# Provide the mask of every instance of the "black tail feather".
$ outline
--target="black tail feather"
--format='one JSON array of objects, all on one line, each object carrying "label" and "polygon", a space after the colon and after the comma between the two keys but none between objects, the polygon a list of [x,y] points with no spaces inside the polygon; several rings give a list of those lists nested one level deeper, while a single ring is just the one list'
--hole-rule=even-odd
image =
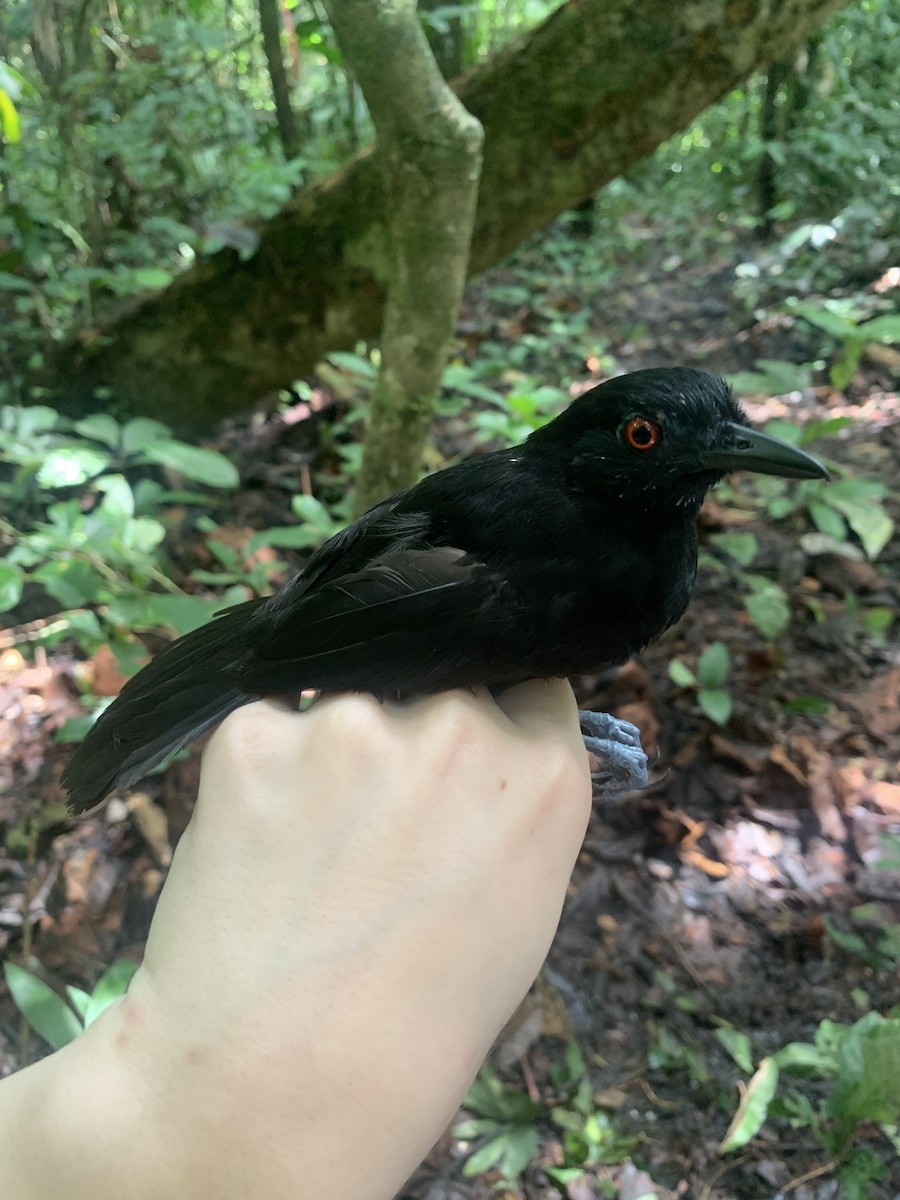
[{"label": "black tail feather", "polygon": [[69,791],[71,811],[78,814],[94,806],[115,786],[128,787],[211,726],[242,705],[253,700],[256,696],[235,686],[233,666],[245,647],[258,608],[265,602],[254,600],[225,611],[210,623],[173,642],[123,688],[119,696],[98,719],[63,771],[62,784]]}]

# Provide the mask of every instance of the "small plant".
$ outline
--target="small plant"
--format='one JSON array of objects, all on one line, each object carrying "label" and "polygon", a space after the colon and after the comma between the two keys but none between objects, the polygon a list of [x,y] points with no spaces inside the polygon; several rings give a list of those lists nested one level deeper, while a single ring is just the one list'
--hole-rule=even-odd
[{"label": "small plant", "polygon": [[538,1156],[540,1141],[539,1125],[542,1118],[546,1118],[546,1108],[533,1100],[524,1092],[503,1083],[490,1063],[486,1062],[464,1100],[464,1107],[476,1115],[459,1123],[454,1127],[454,1136],[462,1141],[478,1143],[466,1160],[462,1173],[468,1177],[493,1170],[499,1172],[502,1186],[513,1186],[528,1164]]},{"label": "small plant", "polygon": [[822,330],[839,344],[839,352],[832,364],[829,373],[830,380],[837,389],[843,390],[852,380],[866,347],[877,343],[894,344],[900,342],[900,312],[871,316],[861,306],[858,300],[847,298],[843,299],[825,299],[818,302],[793,300],[790,305],[790,311]]},{"label": "small plant", "polygon": [[[888,1178],[888,1169],[882,1157],[870,1149],[853,1145],[861,1124],[872,1124],[880,1129],[895,1151],[897,1144],[896,1126],[900,1116],[900,1009],[885,1017],[872,1011],[850,1026],[822,1020],[812,1043],[790,1043],[773,1055],[762,1060],[749,1082],[741,1087],[742,1099],[721,1147],[722,1154],[742,1148],[756,1135],[770,1115],[786,1117],[794,1128],[809,1128],[827,1153],[849,1200],[868,1200],[868,1184]],[[812,1100],[801,1083],[789,1085],[781,1099],[777,1094],[784,1074],[821,1082],[812,1084]]]},{"label": "small plant", "polygon": [[726,725],[731,716],[733,704],[727,685],[730,669],[729,651],[724,642],[717,640],[705,648],[698,660],[695,672],[680,659],[676,658],[670,661],[668,670],[670,678],[679,688],[696,689],[697,701],[702,711],[716,724],[722,726]]},{"label": "small plant", "polygon": [[525,439],[530,433],[546,424],[558,414],[568,400],[568,396],[561,389],[549,386],[532,386],[526,381],[520,381],[516,387],[505,395],[490,398],[490,402],[495,406],[495,411],[483,411],[476,414],[473,421],[477,439],[481,442],[498,442],[506,446],[516,445]]},{"label": "small plant", "polygon": [[562,1164],[552,1166],[542,1164],[543,1170],[559,1185],[566,1187],[583,1174],[589,1165],[622,1161],[633,1144],[616,1134],[607,1115],[595,1107],[590,1077],[579,1048],[573,1039],[568,1044],[564,1061],[551,1067],[550,1076],[555,1095],[555,1102],[534,1101],[525,1093],[502,1082],[490,1063],[486,1063],[464,1101],[465,1108],[476,1115],[457,1124],[453,1134],[460,1140],[479,1143],[469,1156],[462,1172],[468,1177],[491,1171],[499,1175],[495,1187],[513,1189],[528,1165],[540,1156],[542,1127],[550,1138],[552,1125],[559,1129],[562,1140]]},{"label": "small plant", "polygon": [[4,976],[14,1003],[30,1026],[56,1051],[71,1042],[86,1028],[115,1000],[124,995],[138,966],[130,959],[120,959],[113,963],[101,976],[91,993],[70,985],[65,986],[67,1001],[34,974],[10,961],[3,962]]}]

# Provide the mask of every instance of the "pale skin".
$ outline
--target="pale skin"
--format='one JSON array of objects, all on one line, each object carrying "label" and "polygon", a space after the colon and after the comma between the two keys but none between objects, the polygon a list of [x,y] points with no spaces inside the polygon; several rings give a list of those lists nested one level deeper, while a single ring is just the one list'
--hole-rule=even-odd
[{"label": "pale skin", "polygon": [[145,959],[126,996],[67,1048],[0,1083],[0,1194],[23,1200],[198,1200],[320,1200],[390,1200],[443,1132],[498,1033],[533,981],[549,948],[590,812],[590,779],[572,692],[562,680],[521,685],[500,696],[455,692],[399,706],[360,696],[324,700],[303,716],[266,700],[241,709],[223,723],[205,751],[197,809],[177,851],[151,930]]}]

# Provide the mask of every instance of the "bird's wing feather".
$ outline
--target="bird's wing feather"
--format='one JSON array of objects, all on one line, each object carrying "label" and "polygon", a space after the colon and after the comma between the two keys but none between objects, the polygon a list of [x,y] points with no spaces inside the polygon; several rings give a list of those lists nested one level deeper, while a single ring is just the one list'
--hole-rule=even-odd
[{"label": "bird's wing feather", "polygon": [[[235,678],[241,688],[254,691],[302,688],[350,689],[370,687],[373,679],[383,682],[385,695],[393,689],[393,674],[404,681],[404,690],[428,690],[428,680],[439,664],[445,675],[449,656],[471,657],[471,638],[484,639],[486,623],[502,625],[504,581],[480,563],[471,561],[459,550],[447,547],[437,549],[392,551],[377,558],[358,571],[342,575],[299,597],[289,609],[281,609],[277,623],[268,627],[238,663]],[[409,688],[410,676],[419,676]]]}]

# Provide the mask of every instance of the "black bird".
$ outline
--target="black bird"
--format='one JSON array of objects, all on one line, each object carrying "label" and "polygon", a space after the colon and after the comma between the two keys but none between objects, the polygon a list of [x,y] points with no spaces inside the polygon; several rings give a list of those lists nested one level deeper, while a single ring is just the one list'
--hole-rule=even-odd
[{"label": "black bird", "polygon": [[[236,708],[263,695],[318,689],[326,692],[365,691],[396,698],[476,685],[502,686],[532,678],[562,677],[622,663],[682,616],[694,585],[697,562],[696,518],[705,493],[728,472],[741,469],[796,478],[828,477],[824,468],[807,454],[752,429],[724,381],[702,371],[676,368],[644,370],[605,382],[574,400],[564,412],[517,447],[469,460],[435,474],[369,510],[318,550],[304,569],[273,596],[239,604],[169,646],[127,683],[75,752],[62,777],[76,813],[91,807],[115,786],[126,787]],[[600,715],[582,714],[587,745],[615,759],[617,742],[633,749],[637,732]]]}]

